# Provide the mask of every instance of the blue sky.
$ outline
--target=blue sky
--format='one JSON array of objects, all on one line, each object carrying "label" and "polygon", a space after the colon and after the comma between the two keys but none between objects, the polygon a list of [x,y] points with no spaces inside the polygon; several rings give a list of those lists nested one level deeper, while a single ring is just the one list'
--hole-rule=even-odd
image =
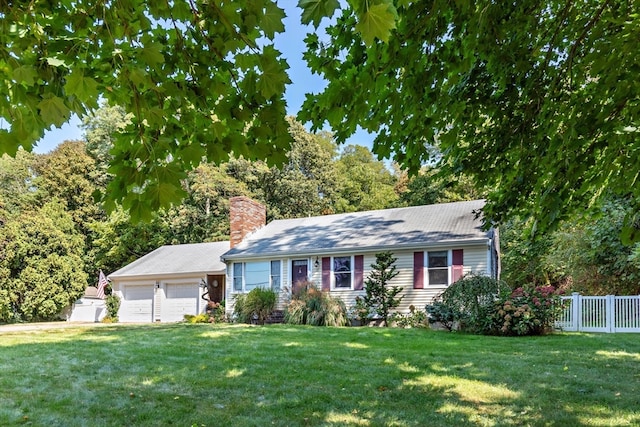
[{"label": "blue sky", "polygon": [[[313,75],[308,69],[302,57],[305,47],[304,40],[306,33],[313,30],[313,26],[303,26],[300,22],[301,11],[296,6],[297,2],[289,0],[279,2],[280,7],[284,7],[287,16],[285,20],[285,33],[277,35],[275,41],[275,47],[282,52],[290,67],[289,74],[292,84],[287,86],[286,90],[287,110],[288,114],[296,115],[304,100],[305,94],[309,92],[318,93],[326,86],[324,80],[317,75]],[[64,124],[61,128],[48,131],[43,138],[33,150],[38,153],[45,153],[51,151],[60,143],[66,140],[75,140],[82,139],[82,132],[79,128],[80,118],[73,117],[68,124]],[[371,148],[374,136],[360,129],[355,135],[348,140],[346,144],[359,144]]]}]

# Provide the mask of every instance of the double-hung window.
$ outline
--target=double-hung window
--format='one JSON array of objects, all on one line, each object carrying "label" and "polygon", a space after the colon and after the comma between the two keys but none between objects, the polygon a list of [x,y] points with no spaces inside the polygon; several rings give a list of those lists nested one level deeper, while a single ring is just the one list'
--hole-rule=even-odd
[{"label": "double-hung window", "polygon": [[270,282],[271,289],[275,290],[279,290],[281,286],[281,260],[271,261]]},{"label": "double-hung window", "polygon": [[233,263],[233,287],[234,291],[242,291],[243,289],[243,270],[244,264],[242,263]]},{"label": "double-hung window", "polygon": [[443,285],[447,286],[449,283],[449,251],[429,251],[427,256],[428,276],[428,285]]},{"label": "double-hung window", "polygon": [[334,289],[352,289],[353,267],[353,258],[350,256],[339,256],[337,257],[333,257],[333,269],[334,285]]}]

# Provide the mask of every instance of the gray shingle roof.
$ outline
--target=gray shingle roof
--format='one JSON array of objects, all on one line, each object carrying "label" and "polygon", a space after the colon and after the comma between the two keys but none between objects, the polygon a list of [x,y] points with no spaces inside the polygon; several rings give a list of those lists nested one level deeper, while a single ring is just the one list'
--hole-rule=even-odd
[{"label": "gray shingle roof", "polygon": [[443,244],[450,242],[479,242],[489,238],[491,232],[483,231],[481,227],[481,219],[476,218],[476,214],[486,203],[482,200],[469,201],[400,208],[274,221],[246,237],[244,241],[223,255],[223,259],[235,259],[277,255],[333,253],[352,250],[381,250],[402,247],[413,247]]},{"label": "gray shingle roof", "polygon": [[130,277],[169,274],[177,274],[225,271],[225,264],[220,261],[220,256],[230,249],[229,241],[219,242],[175,245],[169,245],[163,246],[151,252],[122,268],[110,274],[109,278],[114,279],[122,277]]}]

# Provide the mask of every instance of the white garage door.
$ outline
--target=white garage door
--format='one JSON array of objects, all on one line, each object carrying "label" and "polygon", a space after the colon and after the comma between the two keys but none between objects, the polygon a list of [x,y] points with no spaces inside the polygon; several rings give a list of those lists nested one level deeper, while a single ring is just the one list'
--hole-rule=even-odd
[{"label": "white garage door", "polygon": [[166,298],[162,305],[161,314],[161,321],[166,322],[175,322],[184,320],[184,314],[197,315],[197,309],[198,293],[199,289],[197,284],[166,284]]},{"label": "white garage door", "polygon": [[123,293],[124,297],[121,303],[121,307],[119,311],[119,322],[152,322],[152,310],[153,306],[152,302],[154,293],[153,285],[129,285],[124,287]]}]

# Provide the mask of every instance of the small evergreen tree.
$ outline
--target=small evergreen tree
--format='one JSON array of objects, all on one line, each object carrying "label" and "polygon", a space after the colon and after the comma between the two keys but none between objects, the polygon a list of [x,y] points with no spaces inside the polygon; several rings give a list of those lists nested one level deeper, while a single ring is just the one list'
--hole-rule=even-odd
[{"label": "small evergreen tree", "polygon": [[389,282],[399,274],[395,266],[397,258],[389,251],[376,254],[376,262],[370,266],[373,268],[365,282],[365,295],[363,299],[366,306],[371,308],[377,314],[382,317],[384,326],[388,326],[388,321],[390,310],[394,308],[398,307],[403,297],[396,298],[403,289],[397,286],[388,287]]}]

